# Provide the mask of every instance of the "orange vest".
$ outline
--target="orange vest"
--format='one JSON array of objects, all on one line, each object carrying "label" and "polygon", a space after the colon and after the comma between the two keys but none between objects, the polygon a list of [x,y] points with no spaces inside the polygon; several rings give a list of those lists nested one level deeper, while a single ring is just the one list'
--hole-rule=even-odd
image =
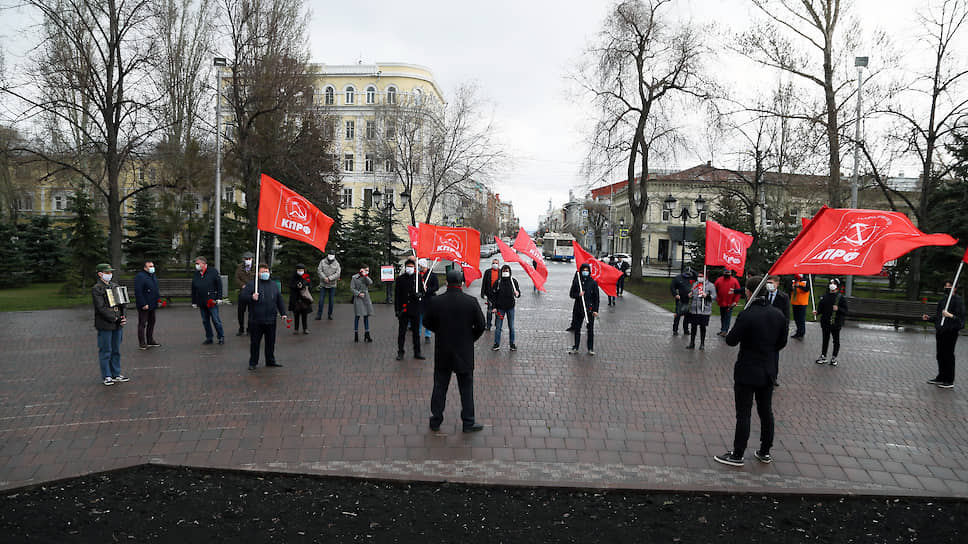
[{"label": "orange vest", "polygon": [[803,280],[799,281],[794,280],[793,285],[793,289],[791,295],[791,305],[798,306],[805,306],[809,304],[809,297],[810,293],[809,290],[800,290],[799,287],[807,288],[808,286],[807,281]]}]

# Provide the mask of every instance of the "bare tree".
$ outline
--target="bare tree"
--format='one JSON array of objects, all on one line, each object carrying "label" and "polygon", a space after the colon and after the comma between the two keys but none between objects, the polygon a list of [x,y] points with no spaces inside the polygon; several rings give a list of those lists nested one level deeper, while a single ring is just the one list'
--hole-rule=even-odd
[{"label": "bare tree", "polygon": [[[579,68],[578,83],[593,96],[598,111],[588,163],[606,165],[598,168],[608,170],[624,162],[629,188],[627,192],[632,222],[630,233],[632,252],[632,275],[641,276],[642,232],[648,200],[649,165],[652,158],[669,153],[682,143],[670,108],[677,97],[706,97],[706,83],[702,77],[702,56],[706,51],[699,29],[689,24],[673,25],[662,12],[670,0],[627,0],[616,3],[607,16],[597,42],[586,50],[587,62]],[[641,174],[636,180],[637,167]]]},{"label": "bare tree", "polygon": [[422,93],[401,97],[396,104],[386,104],[380,109],[381,127],[380,142],[382,156],[389,161],[395,177],[411,195],[409,206],[411,224],[417,224],[419,213],[423,222],[431,222],[433,211],[447,196],[466,197],[472,182],[486,184],[496,171],[506,154],[496,141],[493,123],[483,112],[484,104],[477,96],[476,85],[464,83],[458,89],[452,101],[442,103]]},{"label": "bare tree", "polygon": [[151,28],[151,3],[147,0],[120,2],[116,0],[29,0],[24,3],[38,12],[42,20],[38,30],[40,41],[33,63],[22,81],[5,83],[1,91],[16,98],[24,105],[19,121],[33,121],[34,143],[24,150],[52,165],[49,176],[76,177],[95,190],[105,199],[109,223],[109,251],[112,264],[119,268],[122,256],[122,204],[141,188],[122,194],[121,171],[159,128],[154,111],[160,99],[149,82],[157,52],[157,39]]}]

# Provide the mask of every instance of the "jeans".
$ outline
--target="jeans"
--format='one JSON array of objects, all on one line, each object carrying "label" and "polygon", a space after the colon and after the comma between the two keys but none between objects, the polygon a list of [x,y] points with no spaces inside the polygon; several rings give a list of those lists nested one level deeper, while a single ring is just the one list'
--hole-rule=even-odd
[{"label": "jeans", "polygon": [[502,333],[502,322],[506,320],[508,324],[509,334],[509,341],[511,345],[515,344],[515,336],[514,321],[515,309],[512,308],[503,313],[504,319],[501,318],[502,313],[499,309],[499,313],[495,317],[495,323],[494,344],[500,344]]},{"label": "jeans", "polygon": [[492,325],[492,316],[493,318],[492,309],[490,302],[486,302],[485,314],[486,316],[486,329],[490,329]]},{"label": "jeans", "polygon": [[752,404],[755,398],[761,428],[760,441],[760,453],[769,453],[772,447],[774,438],[774,418],[772,410],[772,402],[773,384],[762,386],[754,386],[739,384],[735,384],[734,389],[736,412],[736,426],[734,438],[733,451],[736,456],[742,457],[746,449],[750,433]]},{"label": "jeans", "polygon": [[259,359],[259,349],[262,338],[265,337],[265,358],[266,364],[275,364],[274,348],[276,337],[276,322],[267,324],[263,323],[256,323],[249,321],[250,353],[249,366],[254,367],[258,365]]},{"label": "jeans", "polygon": [[802,338],[805,334],[805,326],[807,305],[792,305],[792,312],[796,327],[796,331],[794,336]]},{"label": "jeans", "polygon": [[[369,315],[363,316],[364,326],[365,332],[369,332],[370,329],[369,324]],[[359,320],[361,316],[357,315],[354,318],[354,332],[358,331]]]},{"label": "jeans", "polygon": [[155,310],[145,310],[138,307],[138,332],[139,346],[143,346],[155,343],[153,333],[156,320],[155,317]]},{"label": "jeans", "polygon": [[429,330],[424,328],[423,325],[423,319],[424,315],[422,312],[419,317],[419,326],[423,331],[425,338],[431,338],[433,333]]},{"label": "jeans", "polygon": [[99,355],[99,361],[102,378],[115,377],[121,375],[120,350],[123,334],[123,329],[119,329],[110,331],[97,331],[97,340]]},{"label": "jeans", "polygon": [[720,305],[721,331],[723,333],[728,333],[731,323],[733,308],[732,306],[725,307]]},{"label": "jeans", "polygon": [[219,316],[219,309],[217,305],[211,308],[207,308],[204,304],[199,306],[202,321],[205,332],[206,340],[211,341],[213,338],[212,324],[214,324],[215,330],[219,339],[223,339],[224,337],[223,325]]},{"label": "jeans", "polygon": [[[431,400],[431,409],[430,426],[435,428],[439,427],[443,420],[443,414],[452,371],[448,369],[434,369],[434,385]],[[457,373],[457,380],[461,402],[461,419],[464,427],[469,427],[475,424],[473,389],[473,372]]]},{"label": "jeans", "polygon": [[322,317],[324,301],[328,294],[329,301],[327,317],[332,317],[333,312],[336,289],[335,287],[322,287],[320,290],[320,296],[317,314],[317,319]]}]

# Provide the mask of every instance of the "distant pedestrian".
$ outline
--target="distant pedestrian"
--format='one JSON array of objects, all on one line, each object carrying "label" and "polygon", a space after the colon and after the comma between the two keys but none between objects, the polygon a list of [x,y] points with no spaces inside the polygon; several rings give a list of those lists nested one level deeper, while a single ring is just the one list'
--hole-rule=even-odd
[{"label": "distant pedestrian", "polygon": [[[838,366],[838,356],[840,349],[840,333],[843,326],[848,309],[847,300],[840,291],[841,281],[836,278],[831,278],[828,287],[829,292],[824,295],[817,304],[817,309],[813,313],[819,316],[822,335],[822,353],[815,362],[820,365],[828,363],[832,366]],[[831,359],[827,359],[828,348],[831,337],[833,341],[833,349]]]},{"label": "distant pedestrian", "polygon": [[627,278],[630,277],[631,265],[622,258],[617,259],[616,267],[623,273],[617,282],[617,297],[623,297],[624,293],[624,285]]},{"label": "distant pedestrian", "polygon": [[791,286],[791,307],[796,329],[791,338],[799,340],[803,340],[805,333],[805,328],[807,309],[809,304],[810,290],[807,280],[805,280],[802,274],[796,274]]},{"label": "distant pedestrian", "polygon": [[327,319],[332,320],[335,296],[341,274],[341,266],[334,252],[330,252],[326,257],[320,260],[317,267],[317,271],[320,281],[320,294],[317,313],[314,320],[321,320],[323,311],[324,302],[328,296],[329,300],[327,314]]},{"label": "distant pedestrian", "polygon": [[97,341],[101,374],[104,386],[110,386],[116,383],[128,381],[128,378],[121,374],[121,355],[120,351],[123,335],[123,328],[126,324],[125,307],[113,294],[109,296],[108,292],[120,286],[113,280],[113,268],[108,264],[98,264],[96,268],[98,279],[92,289],[92,296],[94,311],[94,325],[97,331]]},{"label": "distant pedestrian", "polygon": [[[534,259],[532,259],[532,268],[536,270],[537,270],[537,261]],[[536,283],[533,283],[533,293],[537,293],[538,291]]]},{"label": "distant pedestrian", "polygon": [[[618,269],[618,259],[613,255],[609,257],[608,265],[612,267]],[[616,304],[617,296],[613,296],[606,293],[607,297],[607,306],[613,306]],[[616,280],[616,294],[617,292],[618,281],[620,281],[621,277]]]},{"label": "distant pedestrian", "polygon": [[270,367],[279,367],[284,366],[276,361],[274,351],[277,328],[277,315],[282,318],[286,318],[287,314],[279,287],[275,281],[271,280],[270,270],[267,264],[261,262],[258,266],[258,287],[256,291],[256,281],[252,280],[240,291],[240,299],[245,301],[249,308],[249,319],[248,326],[250,341],[250,354],[248,369],[253,372],[258,365],[260,344],[263,338],[265,339],[265,366]]},{"label": "distant pedestrian", "polygon": [[138,329],[139,349],[143,351],[151,347],[157,347],[161,345],[154,339],[154,331],[156,320],[155,311],[158,305],[159,297],[159,290],[155,267],[153,261],[145,261],[142,270],[135,276],[134,283],[135,298],[138,311]]},{"label": "distant pedestrian", "polygon": [[[741,345],[733,372],[736,419],[733,449],[715,457],[715,461],[732,466],[743,466],[744,454],[749,439],[752,406],[755,399],[760,425],[760,448],[754,452],[754,456],[763,463],[770,463],[772,459],[770,451],[774,440],[774,418],[772,410],[773,376],[775,354],[785,347],[787,340],[787,321],[779,310],[769,304],[765,294],[761,294],[750,303],[749,307],[739,313],[735,324],[726,336],[726,343],[731,346]],[[746,284],[746,296],[750,297],[761,281],[760,277],[751,277]]]},{"label": "distant pedestrian", "polygon": [[495,329],[493,351],[499,350],[502,333],[502,324],[506,321],[508,325],[510,350],[516,351],[514,322],[515,312],[515,300],[521,296],[519,285],[516,279],[512,277],[510,266],[506,264],[500,268],[500,278],[492,290],[492,297],[490,305],[495,316]]},{"label": "distant pedestrian", "polygon": [[239,294],[237,313],[239,329],[236,336],[242,336],[247,332],[245,327],[246,321],[245,317],[248,305],[241,300],[241,290],[251,281],[253,281],[257,274],[257,268],[253,261],[253,254],[250,252],[244,252],[242,261],[238,266],[235,273],[235,279]]},{"label": "distant pedestrian", "polygon": [[[960,330],[965,327],[966,317],[966,309],[964,301],[959,295],[951,293],[953,288],[951,282],[946,282],[944,292],[936,307],[935,316],[923,315],[923,319],[934,323],[936,331],[936,356],[938,368],[937,376],[926,383],[942,388],[953,388],[955,375],[955,349]],[[951,292],[950,303],[948,304],[948,296]],[[944,310],[947,303],[948,311]]]},{"label": "distant pedestrian", "polygon": [[423,315],[425,311],[428,300],[432,297],[436,295],[439,288],[439,281],[436,274],[432,273],[430,265],[427,259],[418,259],[418,279],[424,291],[420,301],[420,328],[423,329],[425,344],[429,344],[433,333],[423,327]]},{"label": "distant pedestrian", "polygon": [[463,273],[456,268],[446,272],[447,288],[445,293],[429,300],[424,324],[438,335],[434,352],[434,384],[431,400],[431,412],[429,426],[432,431],[438,432],[443,421],[447,393],[452,373],[456,375],[460,395],[462,430],[467,433],[480,431],[485,427],[476,421],[473,386],[474,360],[474,344],[484,332],[486,322],[476,299],[462,292]]},{"label": "distant pedestrian", "polygon": [[717,292],[713,283],[706,280],[704,272],[700,272],[697,277],[688,294],[689,304],[689,312],[686,317],[687,325],[691,325],[690,342],[685,348],[690,349],[695,349],[695,339],[698,327],[700,335],[700,342],[699,349],[704,350],[705,339],[713,305],[717,298]]},{"label": "distant pedestrian", "polygon": [[742,292],[742,288],[738,280],[734,275],[731,270],[727,269],[714,283],[717,295],[716,298],[720,310],[721,326],[720,330],[717,334],[724,337],[728,332],[731,324],[733,310],[739,302]]},{"label": "distant pedestrian", "polygon": [[[695,275],[690,267],[686,267],[683,271],[673,279],[670,285],[670,291],[674,298],[676,306],[673,327],[673,336],[677,336],[681,318],[687,314],[689,309],[689,302],[688,298],[692,284],[695,280]],[[689,335],[688,323],[684,325],[684,334]]]},{"label": "distant pedestrian", "polygon": [[224,332],[222,322],[219,315],[218,301],[222,299],[222,285],[219,271],[209,266],[205,257],[200,256],[195,259],[195,267],[196,271],[192,279],[192,302],[193,308],[198,308],[201,316],[206,338],[203,344],[213,344],[213,324],[219,345],[224,344]]},{"label": "distant pedestrian", "polygon": [[[765,284],[768,302],[774,307],[780,310],[787,320],[787,332],[789,328],[790,308],[790,298],[779,289],[780,281],[779,276],[773,275],[769,276]],[[779,352],[778,351],[775,355],[774,367],[774,385],[778,387],[780,385],[778,378]]]},{"label": "distant pedestrian", "polygon": [[420,303],[423,293],[423,285],[417,280],[416,265],[416,258],[410,256],[405,262],[403,272],[395,281],[394,295],[395,313],[398,319],[398,347],[396,360],[403,360],[406,334],[409,328],[412,335],[414,358],[420,360],[426,359],[421,353],[420,332]]},{"label": "distant pedestrian", "polygon": [[582,263],[572,283],[569,294],[570,298],[574,299],[572,318],[571,324],[568,330],[573,331],[574,335],[573,347],[568,352],[576,355],[579,351],[581,337],[581,326],[587,318],[587,349],[589,355],[594,356],[594,322],[599,310],[599,287],[595,279],[591,277],[591,270],[588,263]]},{"label": "distant pedestrian", "polygon": [[496,284],[500,277],[499,273],[500,263],[499,259],[495,258],[491,261],[490,268],[484,271],[482,276],[480,297],[486,301],[485,314],[486,312],[486,330],[490,330],[493,316],[491,304],[491,291]]},{"label": "distant pedestrian", "polygon": [[302,330],[303,334],[309,334],[308,325],[308,316],[312,311],[311,277],[307,272],[304,264],[299,263],[290,279],[290,289],[289,310],[293,312],[294,318],[293,334],[299,334],[300,321],[302,324]]},{"label": "distant pedestrian", "polygon": [[373,314],[373,308],[369,292],[369,288],[373,282],[369,275],[369,266],[364,264],[360,269],[358,273],[352,276],[350,284],[350,288],[353,296],[354,306],[354,343],[359,341],[358,329],[360,317],[363,317],[364,325],[364,342],[368,343],[372,342],[372,338],[370,334],[369,316]]}]

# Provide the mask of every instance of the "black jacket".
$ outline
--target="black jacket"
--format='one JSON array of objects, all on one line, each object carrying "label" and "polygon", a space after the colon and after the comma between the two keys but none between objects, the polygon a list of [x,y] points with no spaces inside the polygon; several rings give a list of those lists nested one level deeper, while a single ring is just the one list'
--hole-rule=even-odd
[{"label": "black jacket", "polygon": [[948,309],[949,313],[953,314],[955,318],[945,318],[943,327],[941,324],[942,318],[942,312],[947,302],[947,295],[943,296],[939,301],[936,308],[936,314],[928,320],[934,323],[937,332],[957,331],[964,328],[966,320],[966,308],[962,298],[956,294],[951,297],[950,305]]},{"label": "black jacket", "polygon": [[149,274],[146,270],[142,270],[135,276],[134,283],[135,299],[137,308],[140,309],[147,304],[148,310],[152,310],[156,309],[159,298],[159,287],[157,278],[155,274]]},{"label": "black jacket", "polygon": [[684,272],[675,277],[670,284],[670,291],[673,297],[679,295],[681,300],[685,301],[686,300],[691,289],[691,283],[692,277]]},{"label": "black jacket", "polygon": [[283,303],[280,290],[275,281],[270,279],[266,281],[260,280],[258,284],[259,300],[254,302],[252,295],[255,290],[255,281],[249,281],[242,290],[239,297],[241,302],[248,305],[250,323],[267,324],[275,323],[277,315],[286,316],[286,308]]},{"label": "black jacket", "polygon": [[490,302],[491,298],[492,284],[492,276],[499,273],[499,271],[492,268],[488,268],[482,273],[481,296]]},{"label": "black jacket", "polygon": [[581,303],[582,297],[578,294],[584,290],[584,299],[586,308],[589,314],[599,311],[599,288],[597,282],[591,277],[581,278],[580,274],[576,274],[569,292],[569,296],[575,300],[573,307],[573,314],[583,313]]},{"label": "black jacket", "polygon": [[222,286],[219,272],[213,267],[209,266],[203,276],[200,271],[196,271],[192,279],[192,304],[202,307],[206,305],[209,299],[216,301],[222,298]]},{"label": "black jacket", "polygon": [[741,385],[762,386],[772,384],[777,376],[776,355],[787,344],[787,321],[779,310],[771,306],[764,297],[757,297],[746,310],[740,312],[735,323],[725,338],[727,345],[734,346],[739,344],[740,348],[734,370],[734,382]]},{"label": "black jacket", "polygon": [[106,292],[108,288],[118,287],[117,283],[113,281],[106,284],[99,278],[92,289],[92,297],[94,309],[94,324],[96,329],[100,331],[111,331],[121,329],[120,323],[121,317],[125,315],[125,310],[124,305],[114,306],[110,306]]},{"label": "black jacket", "polygon": [[500,278],[491,291],[491,295],[489,301],[492,306],[498,310],[507,311],[515,306],[515,299],[520,296],[520,288],[516,279],[512,277],[510,278]]},{"label": "black jacket", "polygon": [[401,314],[416,315],[420,313],[422,300],[425,293],[422,283],[417,279],[419,275],[415,272],[413,276],[404,274],[398,276],[395,282],[394,299],[394,307],[397,314]]},{"label": "black jacket", "polygon": [[459,373],[469,373],[474,371],[474,343],[485,331],[485,320],[479,304],[474,297],[464,294],[459,287],[448,287],[444,294],[431,298],[427,304],[427,310],[423,319],[424,327],[437,334],[434,353],[434,361],[435,369],[452,371]]},{"label": "black jacket", "polygon": [[[822,322],[830,324],[833,328],[838,329],[842,327],[848,310],[848,305],[846,297],[841,293],[835,293],[827,292],[820,300],[817,304],[817,310],[819,318]],[[834,305],[838,306],[837,312],[832,309]]]},{"label": "black jacket", "polygon": [[[777,289],[772,305],[781,311],[788,321],[790,318],[790,299],[787,294]],[[767,292],[765,296],[769,301],[769,293]]]},{"label": "black jacket", "polygon": [[418,280],[422,283],[426,280],[425,292],[421,300],[420,308],[423,312],[426,308],[426,302],[432,297],[436,295],[439,288],[439,280],[436,274],[430,273],[429,268],[426,274],[418,274]]},{"label": "black jacket", "polygon": [[290,292],[290,296],[288,309],[296,313],[309,313],[312,309],[312,302],[302,298],[302,291],[303,287],[310,287],[311,281],[306,279],[294,271],[289,284]]}]

